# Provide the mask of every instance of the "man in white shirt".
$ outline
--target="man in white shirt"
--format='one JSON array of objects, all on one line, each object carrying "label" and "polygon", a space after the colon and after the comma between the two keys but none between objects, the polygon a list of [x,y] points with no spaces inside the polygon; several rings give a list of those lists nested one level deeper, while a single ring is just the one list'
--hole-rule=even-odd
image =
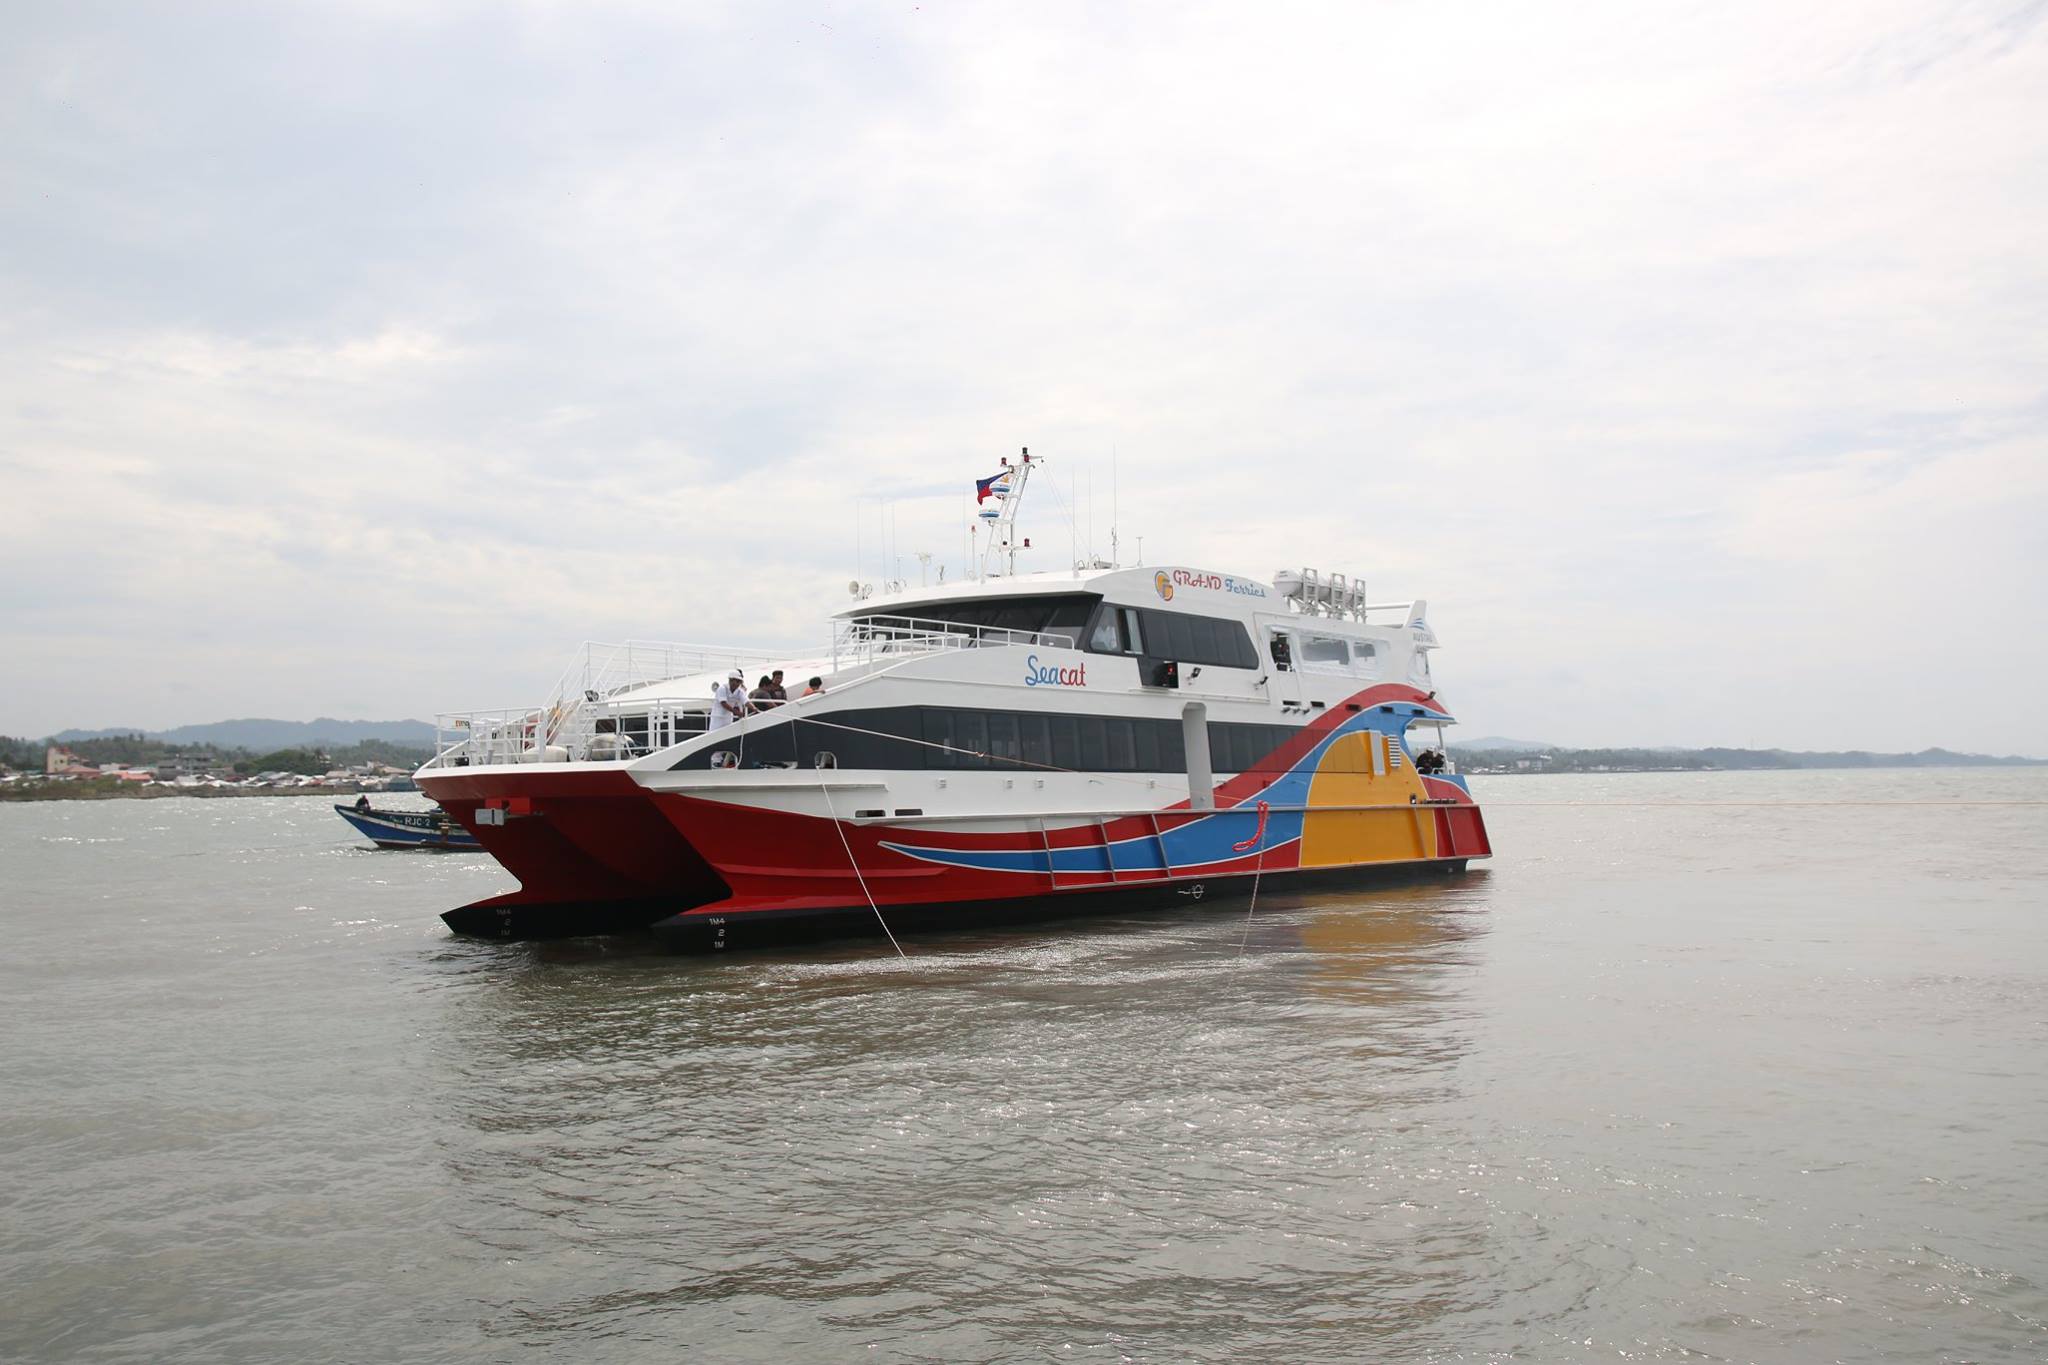
[{"label": "man in white shirt", "polygon": [[712,692],[712,705],[707,729],[712,733],[732,724],[747,714],[749,703],[743,674],[737,669],[733,669],[724,684],[714,686]]}]

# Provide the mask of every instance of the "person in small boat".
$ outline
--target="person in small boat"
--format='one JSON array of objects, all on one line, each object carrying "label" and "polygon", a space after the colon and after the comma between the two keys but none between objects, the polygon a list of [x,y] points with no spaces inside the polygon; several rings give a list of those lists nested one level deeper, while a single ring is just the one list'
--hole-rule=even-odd
[{"label": "person in small boat", "polygon": [[823,693],[825,689],[822,678],[817,675],[809,679],[805,689],[801,695],[806,697]]},{"label": "person in small boat", "polygon": [[749,709],[743,674],[736,668],[729,673],[726,683],[714,686],[708,730],[714,732],[734,723],[746,715]]},{"label": "person in small boat", "polygon": [[371,808],[371,804],[367,794],[359,794],[358,800],[354,804],[354,808],[360,812],[368,812]]}]

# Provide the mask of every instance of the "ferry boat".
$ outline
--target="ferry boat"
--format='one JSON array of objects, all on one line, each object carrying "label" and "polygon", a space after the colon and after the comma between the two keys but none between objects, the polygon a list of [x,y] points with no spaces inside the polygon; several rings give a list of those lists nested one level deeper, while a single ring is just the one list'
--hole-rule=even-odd
[{"label": "ferry boat", "polygon": [[[518,890],[446,912],[453,931],[491,938],[544,938],[648,930],[688,950],[1194,902],[1383,877],[1454,874],[1491,852],[1480,807],[1441,755],[1441,727],[1452,722],[1431,672],[1437,642],[1423,601],[1368,604],[1361,581],[1299,569],[1262,580],[1184,564],[1016,573],[1016,515],[1035,463],[1028,454],[976,488],[995,502],[980,575],[944,586],[856,591],[821,649],[780,654],[667,644],[587,645],[542,706],[441,716],[442,743],[416,781],[521,883]],[[711,692],[735,672],[748,681],[781,668],[791,698],[720,725]]]}]

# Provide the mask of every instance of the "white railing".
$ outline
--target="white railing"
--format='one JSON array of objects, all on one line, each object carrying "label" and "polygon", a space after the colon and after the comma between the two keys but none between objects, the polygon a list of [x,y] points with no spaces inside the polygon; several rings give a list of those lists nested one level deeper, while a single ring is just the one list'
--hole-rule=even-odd
[{"label": "white railing", "polygon": [[879,615],[836,622],[831,647],[832,668],[835,674],[848,668],[865,669],[879,662],[893,663],[905,657],[947,650],[1012,646],[1071,649],[1078,647],[1078,631],[1033,632],[909,617]]},{"label": "white railing", "polygon": [[647,724],[675,734],[677,718],[703,714],[708,708],[708,689],[701,705],[693,699],[665,698],[641,704],[621,699],[623,695],[658,683],[739,668],[750,677],[769,671],[788,654],[772,655],[755,649],[629,640],[621,643],[587,642],[565,669],[544,705],[445,713],[437,717],[437,752],[429,768],[546,761],[604,761],[631,757],[645,748],[626,741],[619,724],[622,713],[647,714]]},{"label": "white railing", "polygon": [[[1075,648],[1077,632],[1040,633],[897,616],[874,616],[836,622],[828,650],[822,656],[793,651],[771,654],[743,648],[637,641],[586,644],[568,665],[546,702],[539,706],[444,713],[437,717],[437,744],[430,768],[542,762],[620,762],[702,733],[710,704],[709,685],[736,668],[749,680],[782,666],[786,685],[799,687],[808,671],[817,671],[835,686],[937,651],[1012,646]],[[701,695],[632,695],[654,684],[693,678],[705,681]]]}]

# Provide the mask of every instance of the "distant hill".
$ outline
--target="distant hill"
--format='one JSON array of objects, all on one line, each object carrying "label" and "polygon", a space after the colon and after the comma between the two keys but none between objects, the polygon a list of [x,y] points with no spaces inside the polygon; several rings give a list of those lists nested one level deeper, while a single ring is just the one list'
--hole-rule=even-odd
[{"label": "distant hill", "polygon": [[1826,769],[2037,765],[2048,761],[2016,755],[1997,756],[1960,753],[1934,747],[1914,753],[1879,753],[1864,751],[1833,751],[1819,752],[1717,748],[1690,749],[1662,748],[1593,749],[1545,748],[1539,757],[1524,749],[1488,748],[1481,744],[1463,745],[1449,744],[1450,755],[1467,771],[1506,770],[1558,772]]},{"label": "distant hill", "polygon": [[1499,737],[1484,737],[1469,740],[1457,739],[1455,747],[1468,750],[1494,752],[1539,752],[1553,749],[1558,746],[1546,743]]},{"label": "distant hill", "polygon": [[167,743],[244,749],[260,753],[319,744],[347,746],[371,739],[419,747],[431,747],[436,737],[433,725],[417,720],[355,721],[320,718],[308,722],[251,718],[182,726],[167,730],[152,731],[136,727],[67,730],[51,737],[60,743],[138,734]]}]

